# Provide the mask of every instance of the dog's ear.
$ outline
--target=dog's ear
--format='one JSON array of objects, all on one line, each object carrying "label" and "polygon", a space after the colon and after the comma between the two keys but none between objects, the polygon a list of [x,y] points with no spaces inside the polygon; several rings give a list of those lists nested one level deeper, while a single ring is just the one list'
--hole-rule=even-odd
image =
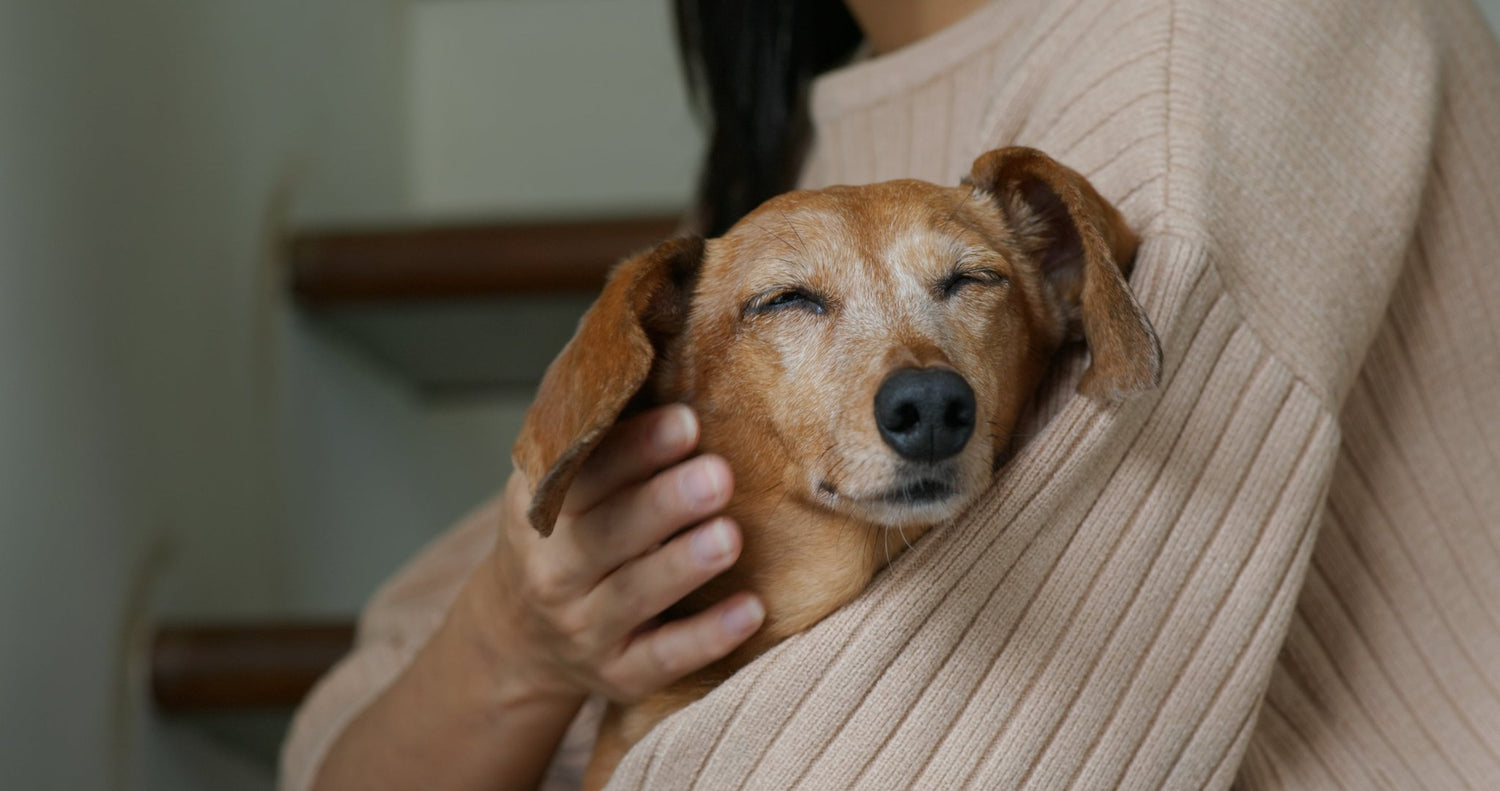
[{"label": "dog's ear", "polygon": [[1078,387],[1083,394],[1111,403],[1159,384],[1161,373],[1161,352],[1158,338],[1126,282],[1139,241],[1117,209],[1100,196],[1084,177],[1033,148],[1011,147],[986,153],[977,159],[965,183],[992,196],[1024,251],[1037,262],[1067,314],[1070,335],[1082,334],[1090,350],[1091,362]]},{"label": "dog's ear", "polygon": [[705,244],[701,238],[679,238],[624,261],[614,269],[602,293],[581,319],[578,330],[546,372],[513,449],[512,458],[533,488],[527,518],[542,535],[550,535],[573,477],[645,382],[662,347],[683,328]]}]

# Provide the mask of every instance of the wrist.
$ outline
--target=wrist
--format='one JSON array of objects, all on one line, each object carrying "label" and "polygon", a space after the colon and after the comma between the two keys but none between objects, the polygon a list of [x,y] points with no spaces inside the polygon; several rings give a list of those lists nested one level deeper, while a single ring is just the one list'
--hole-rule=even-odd
[{"label": "wrist", "polygon": [[526,637],[514,596],[501,582],[496,557],[490,556],[470,575],[452,609],[443,630],[455,645],[452,650],[467,657],[473,668],[467,675],[475,677],[481,687],[476,692],[498,709],[532,706],[577,708],[587,696],[587,690],[552,669],[544,657],[536,656],[536,645]]}]

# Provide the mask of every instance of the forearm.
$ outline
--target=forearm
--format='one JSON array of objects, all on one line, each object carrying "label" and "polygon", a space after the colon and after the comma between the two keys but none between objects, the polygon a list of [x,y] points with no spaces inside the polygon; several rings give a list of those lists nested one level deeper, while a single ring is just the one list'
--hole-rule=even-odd
[{"label": "forearm", "polygon": [[347,727],[327,753],[313,787],[319,791],[425,788],[460,789],[532,789],[540,780],[558,744],[585,696],[532,683],[519,669],[507,666],[503,644],[497,647],[491,607],[496,597],[490,563],[484,565],[470,578],[442,626],[397,680]]}]

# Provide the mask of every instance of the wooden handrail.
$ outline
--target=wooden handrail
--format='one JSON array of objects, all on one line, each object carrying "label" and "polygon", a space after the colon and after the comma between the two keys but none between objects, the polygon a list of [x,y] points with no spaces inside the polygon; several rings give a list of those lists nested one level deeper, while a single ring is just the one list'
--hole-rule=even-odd
[{"label": "wooden handrail", "polygon": [[307,230],[294,233],[287,245],[291,290],[296,299],[307,306],[522,294],[597,291],[611,266],[623,256],[672,236],[680,226],[679,216],[659,216],[524,223],[501,223],[404,228]]},{"label": "wooden handrail", "polygon": [[298,704],[319,678],[350,650],[356,630],[351,622],[282,622],[230,624],[178,624],[159,627],[152,638],[149,659],[150,689],[156,708],[163,712],[175,714],[214,710],[289,708]]}]

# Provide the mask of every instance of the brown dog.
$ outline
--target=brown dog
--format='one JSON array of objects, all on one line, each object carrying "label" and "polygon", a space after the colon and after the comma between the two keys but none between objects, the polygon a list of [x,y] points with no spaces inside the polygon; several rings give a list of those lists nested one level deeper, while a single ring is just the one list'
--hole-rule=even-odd
[{"label": "brown dog", "polygon": [[963,187],[945,188],[914,180],[788,193],[764,203],[718,240],[676,239],[622,263],[546,375],[515,447],[514,460],[534,487],[529,517],[536,529],[549,534],[575,471],[621,414],[656,403],[686,402],[700,415],[702,451],[721,454],[733,468],[737,487],[727,511],[741,526],[744,546],[738,564],[685,599],[670,615],[698,611],[738,590],[755,591],[767,607],[763,627],[732,655],[644,700],[609,707],[584,786],[602,787],[625,750],[665,716],[698,698],[765,649],[815,623],[859,594],[906,542],[959,513],[989,483],[1010,444],[1012,427],[1063,342],[1085,338],[1092,357],[1079,391],[1107,402],[1155,386],[1160,377],[1160,343],[1124,281],[1138,242],[1119,214],[1080,175],[1033,149],[1007,148],[979,157]]}]

